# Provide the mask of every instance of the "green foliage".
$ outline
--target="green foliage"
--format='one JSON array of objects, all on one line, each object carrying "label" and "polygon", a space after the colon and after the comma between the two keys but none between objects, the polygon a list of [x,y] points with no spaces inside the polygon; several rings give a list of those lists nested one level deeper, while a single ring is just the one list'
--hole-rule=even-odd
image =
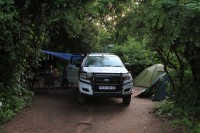
[{"label": "green foliage", "polygon": [[187,106],[200,106],[200,94],[198,84],[200,80],[200,68],[195,66],[200,66],[199,62],[200,56],[199,52],[200,48],[200,41],[199,37],[200,35],[199,28],[200,19],[199,1],[183,1],[179,0],[175,1],[171,0],[164,0],[160,1],[156,0],[149,0],[147,1],[142,1],[132,6],[132,10],[129,11],[125,17],[122,18],[116,26],[117,30],[116,34],[121,42],[127,41],[127,36],[131,36],[140,41],[146,44],[151,50],[156,51],[157,55],[164,65],[166,71],[169,76],[171,84],[173,88],[174,94],[174,99],[176,103],[186,107]]},{"label": "green foliage", "polygon": [[200,123],[198,124],[197,125],[194,129],[194,133],[200,133]]},{"label": "green foliage", "polygon": [[138,75],[143,69],[149,66],[150,66],[156,62],[156,54],[148,49],[145,45],[146,44],[143,44],[130,37],[128,37],[127,41],[120,45],[115,46],[111,49],[111,53],[112,52],[120,56],[120,57],[124,63],[130,63],[131,65],[131,70],[134,77]]},{"label": "green foliage", "polygon": [[33,93],[24,88],[21,87],[20,84],[13,85],[12,83],[12,85],[6,88],[2,88],[1,86],[1,92],[0,96],[2,104],[2,114],[0,116],[0,124],[1,124],[9,120],[18,112],[24,108],[27,104],[31,102],[31,99],[33,95]]},{"label": "green foliage", "polygon": [[175,117],[176,118],[182,116],[182,115],[187,116],[187,113],[183,111],[183,109],[175,104],[175,102],[168,99],[165,100],[161,102],[162,103],[157,104],[155,110],[156,110],[156,114],[160,116],[161,117],[166,117],[171,118]]},{"label": "green foliage", "polygon": [[0,133],[6,133],[4,129],[0,126]]},{"label": "green foliage", "polygon": [[183,130],[186,132],[194,126],[197,128],[192,131],[198,132],[199,128],[198,122],[200,107],[200,89],[199,85],[200,77],[199,61],[200,57],[200,38],[199,40],[200,32],[200,25],[199,27],[200,19],[200,1],[182,0],[146,0],[144,1],[140,1],[135,3],[131,6],[130,10],[125,13],[126,15],[119,20],[115,27],[116,29],[116,37],[119,43],[123,43],[127,41],[129,36],[146,45],[150,50],[155,51],[158,57],[165,66],[165,70],[168,75],[169,76],[173,91],[173,95],[172,99],[164,101],[162,104],[157,107],[157,114],[172,119],[174,125],[183,126]]},{"label": "green foliage", "polygon": [[[111,39],[109,31],[112,29],[107,27],[112,27],[113,23],[107,20],[108,16],[113,16],[114,9],[111,4],[116,4],[116,1],[89,1],[87,2],[75,0],[76,1],[69,1],[57,0],[52,3],[48,1],[44,3],[39,3],[38,5],[42,4],[46,8],[43,8],[44,15],[43,17],[44,21],[47,26],[48,39],[46,43],[45,49],[49,49],[54,51],[71,52],[77,52],[75,53],[96,51],[107,44],[111,43],[110,39]],[[111,6],[109,11],[106,10]]]},{"label": "green foliage", "polygon": [[7,0],[9,1],[0,2],[0,23],[1,27],[0,30],[1,35],[0,40],[0,73],[2,74],[0,78],[0,100],[3,104],[2,108],[3,112],[0,116],[0,122],[1,124],[11,118],[18,112],[28,103],[31,101],[32,94],[27,87],[27,79],[28,73],[32,70],[34,66],[37,66],[40,56],[39,50],[44,37],[43,36],[43,32],[41,26],[35,25],[33,21],[31,21],[27,18],[21,19],[24,14],[22,15],[21,9],[26,8],[24,7],[18,9],[19,4],[12,0]]},{"label": "green foliage", "polygon": [[9,0],[5,1],[0,1],[0,71],[1,75],[0,80],[0,102],[3,102],[3,112],[0,117],[0,124],[10,119],[28,103],[31,101],[32,94],[28,85],[28,79],[29,73],[39,65],[39,63],[43,57],[40,52],[41,49],[44,49],[61,52],[74,52],[78,53],[83,52],[89,52],[97,50],[106,45],[111,43],[114,39],[111,33],[114,20],[109,22],[107,18],[115,18],[116,14],[121,14],[118,10],[125,9],[123,5],[124,1],[108,0],[100,1],[60,0],[49,1],[31,0],[18,1],[16,0]]},{"label": "green foliage", "polygon": [[176,104],[175,102],[169,99],[167,99],[156,105],[155,110],[156,114],[160,117],[164,119],[169,121],[171,126],[173,126],[175,128],[180,128],[185,132],[193,132],[195,133],[199,131],[199,114],[196,113],[200,111],[199,110],[198,108],[193,108],[188,110],[187,108],[184,109]]}]

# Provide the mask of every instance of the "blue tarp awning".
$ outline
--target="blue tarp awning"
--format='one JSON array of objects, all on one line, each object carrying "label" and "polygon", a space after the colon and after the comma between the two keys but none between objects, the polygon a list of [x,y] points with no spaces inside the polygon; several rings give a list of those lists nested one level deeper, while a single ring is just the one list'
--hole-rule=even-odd
[{"label": "blue tarp awning", "polygon": [[63,59],[70,60],[71,57],[75,55],[79,55],[77,54],[73,54],[65,53],[53,52],[45,50],[41,50],[42,53],[44,53],[52,55]]}]

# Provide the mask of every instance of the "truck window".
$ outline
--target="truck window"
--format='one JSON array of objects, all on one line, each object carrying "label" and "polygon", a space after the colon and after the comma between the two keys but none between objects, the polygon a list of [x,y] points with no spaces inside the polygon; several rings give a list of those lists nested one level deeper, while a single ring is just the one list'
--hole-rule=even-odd
[{"label": "truck window", "polygon": [[118,57],[114,56],[89,56],[87,59],[85,66],[88,67],[122,67],[123,65],[121,61]]},{"label": "truck window", "polygon": [[71,59],[70,64],[72,65],[81,64],[83,60],[84,56],[73,56]]}]

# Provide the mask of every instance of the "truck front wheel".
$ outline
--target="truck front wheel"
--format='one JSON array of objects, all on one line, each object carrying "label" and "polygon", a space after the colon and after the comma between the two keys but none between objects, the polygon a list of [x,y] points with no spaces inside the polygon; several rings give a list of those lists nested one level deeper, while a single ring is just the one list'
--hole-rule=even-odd
[{"label": "truck front wheel", "polygon": [[130,104],[131,100],[131,95],[126,95],[128,96],[124,96],[122,100],[123,100],[123,104],[128,105]]}]

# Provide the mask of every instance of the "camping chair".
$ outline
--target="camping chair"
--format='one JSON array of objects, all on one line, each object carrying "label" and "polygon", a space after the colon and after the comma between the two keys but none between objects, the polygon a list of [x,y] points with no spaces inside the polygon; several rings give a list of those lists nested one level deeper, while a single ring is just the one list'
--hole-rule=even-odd
[{"label": "camping chair", "polygon": [[55,89],[57,89],[61,90],[62,88],[62,75],[59,75],[55,77],[55,83],[54,81],[55,85]]},{"label": "camping chair", "polygon": [[44,77],[44,83],[46,86],[48,90],[53,89],[55,93],[56,86],[55,88],[55,79],[54,75],[50,74],[51,73],[46,73]]}]

